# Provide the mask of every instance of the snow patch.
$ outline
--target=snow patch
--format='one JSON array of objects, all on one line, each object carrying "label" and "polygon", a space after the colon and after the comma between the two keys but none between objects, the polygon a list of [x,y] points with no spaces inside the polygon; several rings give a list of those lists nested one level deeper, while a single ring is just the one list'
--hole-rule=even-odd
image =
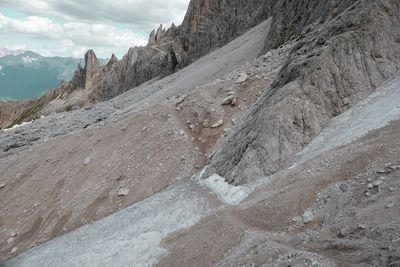
[{"label": "snow patch", "polygon": [[175,186],[153,196],[117,213],[71,232],[28,251],[16,258],[2,264],[2,266],[61,266],[154,266],[168,251],[159,243],[172,232],[192,226],[207,214],[209,208],[205,199],[195,193],[188,183],[181,185]]},{"label": "snow patch", "polygon": [[213,175],[202,181],[202,183],[210,189],[216,194],[218,198],[226,204],[233,205],[237,205],[249,195],[256,187],[256,185],[250,185],[252,184],[247,185],[237,186],[232,185],[226,182],[225,179],[217,174],[213,174]]},{"label": "snow patch", "polygon": [[35,58],[33,58],[29,56],[25,56],[23,57],[22,58],[22,62],[28,64],[26,63],[31,63],[39,59]]},{"label": "snow patch", "polygon": [[390,122],[400,117],[400,75],[377,89],[366,98],[355,106],[332,120],[318,136],[305,148],[296,157],[294,167],[309,159],[321,154],[338,146],[347,144],[351,142],[373,130],[381,128],[385,126]]},{"label": "snow patch", "polygon": [[28,121],[30,122],[22,122],[21,124],[17,124],[10,128],[4,129],[4,131],[8,131],[13,130],[17,128],[21,127],[25,125],[28,125],[32,123],[32,121]]}]

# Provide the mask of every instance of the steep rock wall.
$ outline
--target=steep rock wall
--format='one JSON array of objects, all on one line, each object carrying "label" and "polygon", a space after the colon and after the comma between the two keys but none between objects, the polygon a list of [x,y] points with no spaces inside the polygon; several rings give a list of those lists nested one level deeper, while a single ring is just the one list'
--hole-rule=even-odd
[{"label": "steep rock wall", "polygon": [[[279,29],[290,28],[294,25],[306,25],[302,31],[299,29],[280,35],[273,40],[267,40],[265,47],[274,46],[289,38],[297,39],[297,43],[285,65],[275,79],[272,85],[242,120],[229,140],[218,148],[208,170],[208,174],[215,172],[227,178],[229,182],[239,184],[272,174],[285,166],[294,154],[302,150],[322,129],[331,118],[343,112],[370,93],[379,85],[400,70],[400,3],[395,0],[368,0],[366,1],[357,1],[342,12],[326,20],[324,12],[320,13],[322,24],[311,25],[304,22],[288,21],[279,25]],[[281,4],[280,8],[285,8],[285,13],[289,18],[299,11],[296,5],[285,6]],[[310,7],[318,6],[319,0],[308,0],[303,3]],[[334,1],[338,7],[350,3],[346,0]],[[310,15],[318,19],[319,10],[315,9],[316,14]],[[272,29],[271,36],[280,30]],[[279,36],[288,36],[283,39]],[[274,19],[280,21],[280,17]]]},{"label": "steep rock wall", "polygon": [[270,17],[274,6],[277,0],[251,0],[247,1],[235,0],[228,1],[224,0],[192,0],[190,4],[180,30],[180,36],[185,54],[185,59],[184,64],[188,64],[193,61],[206,54],[211,50],[217,47],[221,47],[250,28]]}]

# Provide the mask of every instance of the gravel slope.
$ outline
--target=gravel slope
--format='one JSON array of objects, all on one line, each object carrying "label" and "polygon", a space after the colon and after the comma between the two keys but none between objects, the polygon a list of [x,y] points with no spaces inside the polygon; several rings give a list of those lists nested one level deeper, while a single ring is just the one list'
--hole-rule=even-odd
[{"label": "gravel slope", "polygon": [[[400,163],[397,158],[400,154],[399,121],[388,122],[400,118],[400,111],[396,105],[389,109],[387,120],[372,124],[366,118],[371,118],[371,110],[378,111],[400,100],[399,90],[400,80],[396,78],[379,89],[367,99],[334,120],[318,138],[324,138],[324,142],[314,142],[307,150],[316,151],[301,158],[303,162],[265,179],[247,199],[237,207],[238,201],[228,202],[235,194],[241,197],[248,187],[223,185],[215,176],[205,182],[198,180],[201,175],[179,182],[170,188],[111,216],[81,228],[29,251],[17,258],[6,262],[4,266],[67,266],[75,265],[98,266],[109,264],[120,266],[150,266],[160,261],[159,266],[187,266],[193,264],[197,266],[232,266],[238,263],[271,266],[290,264],[301,266],[331,266],[356,265],[362,261],[368,266],[395,263],[400,244],[396,233],[399,229],[398,219]],[[390,245],[390,250],[383,250],[378,258],[372,258],[368,255],[378,253],[379,249]],[[375,188],[364,190],[374,181],[382,181]],[[346,126],[350,120],[357,131]]]}]

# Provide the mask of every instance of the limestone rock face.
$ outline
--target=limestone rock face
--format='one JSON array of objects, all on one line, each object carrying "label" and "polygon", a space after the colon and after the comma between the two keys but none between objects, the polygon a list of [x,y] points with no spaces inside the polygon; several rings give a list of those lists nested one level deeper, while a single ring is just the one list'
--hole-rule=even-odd
[{"label": "limestone rock face", "polygon": [[[63,96],[65,103],[58,107],[58,111],[67,110],[71,107],[67,100],[75,91],[84,89],[77,104],[82,106],[87,104],[110,99],[145,82],[155,78],[162,78],[186,66],[215,48],[223,46],[249,29],[269,17],[277,0],[259,0],[241,1],[237,0],[231,1],[218,0],[214,1],[206,0],[191,0],[187,13],[181,26],[172,25],[167,29],[161,25],[151,32],[147,46],[131,48],[125,56],[119,61],[113,55],[106,66],[101,66],[93,50],[86,52],[84,66],[78,65],[73,78],[70,82],[55,89],[53,94]],[[45,104],[51,98],[39,100]]]},{"label": "limestone rock face", "polygon": [[85,55],[85,69],[87,73],[93,73],[99,70],[100,66],[101,67],[96,55],[94,51],[92,50],[88,50]]},{"label": "limestone rock face", "polygon": [[272,27],[267,38],[265,46],[265,51],[277,47],[290,40],[290,38],[299,37],[311,31],[313,27],[315,27],[333,19],[336,18],[343,23],[347,19],[343,13],[348,7],[357,8],[360,4],[362,5],[361,1],[355,0],[323,1],[300,0],[298,1],[282,0],[277,2],[271,14],[274,18]]},{"label": "limestone rock face", "polygon": [[177,27],[174,23],[167,30],[161,24],[157,30],[153,30],[150,34],[147,46],[131,48],[125,56],[119,61],[113,56],[105,68],[100,66],[94,52],[90,49],[85,56],[85,68],[78,67],[75,76],[69,87],[83,88],[92,90],[90,100],[92,102],[107,100],[114,97],[128,90],[156,77],[164,77],[186,66],[203,55],[216,48],[224,45],[247,30],[269,17],[276,0],[263,1],[259,0],[253,0],[245,2],[239,1],[208,1],[192,0],[182,25]]},{"label": "limestone rock face", "polygon": [[180,35],[184,50],[187,54],[187,61],[191,62],[197,59],[213,49],[224,45],[250,28],[258,24],[269,17],[277,0],[250,0],[248,1],[234,0],[229,1],[221,0],[212,1],[208,0],[192,0],[190,4],[180,30]]},{"label": "limestone rock face", "polygon": [[113,53],[108,63],[107,64],[109,67],[114,65],[114,64],[118,63],[118,59],[117,58]]},{"label": "limestone rock face", "polygon": [[130,49],[127,53],[120,61],[113,55],[106,66],[100,66],[94,52],[90,49],[85,56],[85,68],[79,66],[72,81],[69,86],[71,88],[83,88],[91,91],[90,102],[103,101],[114,97],[130,89],[158,76],[162,77],[170,74],[176,71],[182,65],[182,50],[177,37],[179,28],[172,24],[171,28],[165,30],[161,24],[158,29],[150,34],[148,45],[144,47],[135,47]]},{"label": "limestone rock face", "polygon": [[[275,47],[291,39],[297,41],[286,63],[276,77],[274,81],[239,124],[237,129],[227,141],[217,149],[209,169],[209,173],[217,173],[235,184],[245,183],[249,180],[267,176],[285,167],[294,154],[302,150],[311,140],[317,136],[330,119],[340,114],[365,97],[386,80],[396,74],[400,69],[400,18],[400,2],[394,0],[376,1],[352,1],[348,0],[328,1],[309,0],[305,1],[288,1],[282,0],[277,6],[270,34],[266,41],[265,48]],[[335,9],[331,9],[331,2],[334,2]]]}]

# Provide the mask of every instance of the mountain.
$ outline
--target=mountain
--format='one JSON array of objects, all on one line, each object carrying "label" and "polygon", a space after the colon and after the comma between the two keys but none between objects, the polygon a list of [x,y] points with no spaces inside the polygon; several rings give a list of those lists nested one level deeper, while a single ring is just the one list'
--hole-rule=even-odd
[{"label": "mountain", "polygon": [[31,99],[39,97],[46,93],[50,89],[58,87],[62,81],[69,81],[72,77],[77,65],[83,61],[82,59],[73,58],[51,57],[45,57],[30,51],[14,51],[1,49],[0,54],[0,99],[5,99],[20,100]]},{"label": "mountain", "polygon": [[398,266],[400,250],[400,27],[400,2],[396,0],[292,0],[258,1],[192,0],[182,25],[152,31],[147,46],[133,48],[120,60],[113,57],[102,67],[92,49],[86,53],[83,66],[77,68],[72,80],[36,100],[0,104],[0,121],[9,128],[0,131],[0,208],[2,212],[0,234],[0,262],[5,266]]},{"label": "mountain", "polygon": [[16,56],[17,55],[22,54],[26,51],[18,49],[15,50],[3,48],[0,48],[0,58],[5,56],[12,55]]},{"label": "mountain", "polygon": [[4,99],[22,100],[36,98],[42,95],[50,89],[55,88],[64,80],[70,80],[76,67],[81,60],[73,58],[50,57],[44,57],[38,54],[28,51],[25,52],[7,55],[0,57],[0,97]]}]

